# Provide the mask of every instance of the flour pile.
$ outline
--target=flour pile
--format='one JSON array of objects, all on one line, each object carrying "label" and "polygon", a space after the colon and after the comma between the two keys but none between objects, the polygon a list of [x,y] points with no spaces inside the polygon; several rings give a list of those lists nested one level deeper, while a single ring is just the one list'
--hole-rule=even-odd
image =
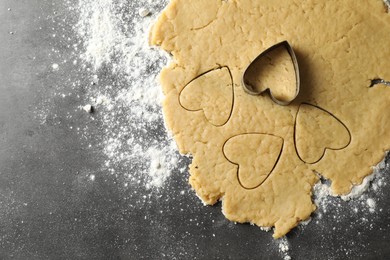
[{"label": "flour pile", "polygon": [[125,186],[141,185],[149,189],[162,187],[167,180],[178,161],[178,155],[173,144],[166,134],[160,107],[161,93],[156,76],[162,67],[167,63],[168,57],[164,54],[150,48],[147,43],[149,27],[160,10],[167,3],[163,1],[157,4],[151,1],[143,1],[137,2],[122,0],[117,1],[107,0],[80,0],[77,6],[70,8],[79,14],[79,19],[74,29],[80,40],[80,45],[74,48],[80,53],[79,58],[74,63],[81,62],[83,67],[91,76],[90,86],[86,88],[89,99],[81,108],[92,107],[99,116],[106,134],[102,138],[101,147],[107,158],[104,164],[105,169],[122,180]]}]

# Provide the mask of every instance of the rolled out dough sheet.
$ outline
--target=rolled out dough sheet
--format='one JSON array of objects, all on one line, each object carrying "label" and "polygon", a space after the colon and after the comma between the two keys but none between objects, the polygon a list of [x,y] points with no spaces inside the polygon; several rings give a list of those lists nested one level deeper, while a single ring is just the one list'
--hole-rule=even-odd
[{"label": "rolled out dough sheet", "polygon": [[[160,16],[151,32],[150,41],[173,55],[173,61],[161,71],[161,83],[165,97],[163,109],[167,126],[173,134],[181,153],[193,155],[193,160],[190,169],[190,183],[200,198],[206,203],[211,205],[222,199],[223,214],[230,220],[238,222],[250,222],[262,227],[274,227],[274,237],[278,238],[286,234],[301,221],[307,219],[316,208],[312,200],[312,188],[319,179],[317,173],[331,181],[332,193],[340,195],[349,193],[352,187],[361,183],[364,178],[372,173],[372,166],[383,160],[385,152],[390,148],[390,87],[380,84],[370,87],[372,79],[390,80],[390,16],[381,0],[354,1],[290,0],[283,1],[265,0],[196,0],[192,1],[172,0]],[[243,73],[250,63],[263,51],[284,40],[288,41],[296,53],[301,74],[301,92],[295,101],[287,106],[281,106],[272,101],[268,94],[253,96],[244,92],[241,83]],[[268,80],[268,84],[280,85],[277,75]],[[274,66],[283,66],[276,61]]]}]

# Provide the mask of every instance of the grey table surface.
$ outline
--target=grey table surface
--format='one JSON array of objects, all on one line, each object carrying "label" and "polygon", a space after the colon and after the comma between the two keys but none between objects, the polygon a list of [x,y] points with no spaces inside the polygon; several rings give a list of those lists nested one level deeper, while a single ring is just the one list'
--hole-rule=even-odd
[{"label": "grey table surface", "polygon": [[[142,207],[132,207],[131,201],[145,195],[140,191],[138,195],[128,196],[133,191],[120,189],[115,178],[104,172],[98,162],[105,159],[101,151],[87,148],[94,141],[93,136],[101,136],[105,130],[101,123],[102,114],[96,113],[94,121],[87,113],[77,110],[78,106],[85,104],[86,90],[81,87],[70,89],[73,93],[64,99],[58,93],[67,93],[69,79],[76,77],[87,83],[87,76],[73,66],[64,66],[60,73],[54,73],[52,67],[57,57],[71,56],[73,51],[51,34],[60,32],[71,37],[72,23],[76,22],[66,6],[66,1],[56,0],[0,0],[0,230],[0,259],[282,259],[277,242],[273,240],[270,233],[266,233],[251,225],[235,225],[224,219],[219,206],[205,208],[191,191],[179,196],[181,189],[190,190],[187,181],[188,175],[174,172],[166,189],[162,190],[158,196],[150,198],[148,204]],[[379,195],[370,190],[369,195],[375,198],[378,210],[364,221],[359,221],[361,215],[352,213],[348,203],[335,198],[335,206],[330,206],[318,223],[315,215],[308,226],[295,228],[287,237],[290,244],[290,256],[294,259],[390,259],[390,190],[385,186]],[[83,142],[82,135],[73,129],[88,125],[90,130],[88,142]],[[97,177],[93,183],[87,182],[81,172],[94,172]],[[43,124],[36,117],[44,108],[46,112],[46,119]],[[390,172],[387,168],[381,173],[388,182]],[[174,210],[178,205],[187,205],[181,210]],[[179,163],[188,164],[190,160],[184,158]],[[333,216],[342,214],[342,220]]]}]

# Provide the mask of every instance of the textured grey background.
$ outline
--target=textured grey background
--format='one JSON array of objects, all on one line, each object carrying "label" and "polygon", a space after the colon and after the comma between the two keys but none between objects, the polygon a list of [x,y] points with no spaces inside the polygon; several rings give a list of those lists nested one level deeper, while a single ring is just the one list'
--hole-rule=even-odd
[{"label": "textured grey background", "polygon": [[[71,49],[50,35],[60,32],[66,35],[72,35],[71,27],[75,20],[60,0],[0,0],[0,235],[0,259],[211,259],[281,259],[277,244],[269,234],[249,225],[235,225],[225,220],[219,207],[203,207],[199,201],[191,192],[180,195],[181,190],[188,189],[186,177],[176,172],[166,189],[157,197],[152,196],[148,204],[141,207],[132,207],[137,197],[127,194],[134,191],[119,189],[115,179],[102,171],[98,161],[105,158],[101,151],[90,151],[80,135],[71,129],[83,125],[90,125],[91,134],[101,135],[105,129],[99,128],[101,115],[97,112],[95,122],[85,113],[76,111],[77,106],[84,104],[85,88],[71,89],[74,93],[68,98],[58,97],[59,90],[66,90],[70,75],[84,80],[84,75],[72,66],[62,68],[61,73],[54,73],[51,66],[55,61],[53,47],[60,50],[60,56],[71,56]],[[362,223],[360,214],[351,214],[348,204],[335,199],[341,206],[332,206],[319,222],[295,229],[288,236],[291,247],[290,255],[294,259],[390,259],[390,192],[386,186],[380,195],[370,194],[377,202],[377,213],[368,216],[368,223]],[[87,182],[81,173],[86,171],[93,172],[98,176],[94,183]],[[39,122],[39,113],[45,109],[46,123]],[[146,192],[140,188],[139,196]],[[66,23],[58,23],[66,17]],[[381,174],[389,175],[388,169]],[[189,163],[186,158],[180,163]],[[345,217],[341,220],[336,217],[341,215]]]}]

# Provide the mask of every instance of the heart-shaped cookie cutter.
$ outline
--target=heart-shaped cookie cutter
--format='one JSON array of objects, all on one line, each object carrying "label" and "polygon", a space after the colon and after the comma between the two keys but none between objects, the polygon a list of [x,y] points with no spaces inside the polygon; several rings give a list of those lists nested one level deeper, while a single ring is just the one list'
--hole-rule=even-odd
[{"label": "heart-shaped cookie cutter", "polygon": [[[269,92],[271,99],[276,103],[280,105],[287,105],[291,103],[298,95],[300,90],[300,75],[298,63],[295,53],[288,41],[283,41],[271,47],[264,51],[251,62],[247,68],[246,68],[242,78],[242,85],[245,92],[252,95],[260,95],[265,92]],[[260,61],[268,54],[279,48],[285,48],[289,54],[295,71],[296,89],[295,95],[291,99],[285,100],[280,100],[274,97],[269,87],[261,91],[257,91],[254,86],[253,86],[246,80],[248,76],[248,70],[254,65]]]}]

